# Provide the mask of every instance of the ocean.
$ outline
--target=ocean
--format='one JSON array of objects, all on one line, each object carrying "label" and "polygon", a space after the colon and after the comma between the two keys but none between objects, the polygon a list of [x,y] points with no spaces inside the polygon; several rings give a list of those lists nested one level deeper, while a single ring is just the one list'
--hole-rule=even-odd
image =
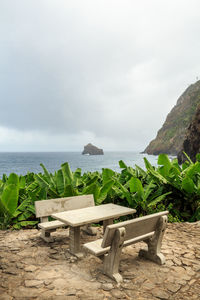
[{"label": "ocean", "polygon": [[104,155],[97,155],[93,156],[87,155],[83,155],[79,152],[0,152],[0,178],[4,173],[8,175],[13,172],[19,175],[24,175],[28,172],[32,172],[36,173],[43,172],[43,171],[39,163],[43,163],[49,172],[53,173],[54,171],[59,169],[62,163],[67,162],[70,164],[72,171],[76,170],[78,168],[82,168],[82,173],[89,171],[102,171],[102,168],[109,168],[116,171],[120,171],[119,160],[123,160],[128,166],[135,167],[135,163],[136,164],[143,168],[145,167],[143,158],[146,157],[153,165],[157,165],[157,156],[143,154],[136,152],[105,152]]}]

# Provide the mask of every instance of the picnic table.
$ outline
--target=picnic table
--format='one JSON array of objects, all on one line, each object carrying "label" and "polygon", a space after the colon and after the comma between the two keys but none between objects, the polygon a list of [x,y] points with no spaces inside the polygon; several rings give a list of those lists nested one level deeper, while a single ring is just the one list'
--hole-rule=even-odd
[{"label": "picnic table", "polygon": [[88,207],[74,210],[70,211],[67,211],[56,213],[51,214],[52,217],[68,225],[69,227],[69,233],[70,241],[69,246],[70,252],[74,255],[78,256],[82,256],[82,252],[80,250],[80,227],[87,224],[96,223],[103,221],[104,232],[106,227],[106,226],[112,224],[114,219],[118,218],[125,215],[134,214],[137,210],[114,204],[103,204],[103,205]]}]

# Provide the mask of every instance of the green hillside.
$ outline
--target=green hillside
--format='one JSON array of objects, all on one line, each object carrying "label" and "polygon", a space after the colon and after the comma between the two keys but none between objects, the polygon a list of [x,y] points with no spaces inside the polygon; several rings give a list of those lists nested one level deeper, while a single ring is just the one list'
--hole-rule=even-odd
[{"label": "green hillside", "polygon": [[200,104],[200,80],[194,84],[190,85],[182,95],[181,95],[176,104],[168,115],[162,127],[158,132],[156,138],[150,142],[150,143],[144,151],[144,153],[152,154],[157,155],[161,153],[171,154],[172,155],[176,155],[181,150],[185,135],[186,131],[192,120],[195,114],[198,104]]}]

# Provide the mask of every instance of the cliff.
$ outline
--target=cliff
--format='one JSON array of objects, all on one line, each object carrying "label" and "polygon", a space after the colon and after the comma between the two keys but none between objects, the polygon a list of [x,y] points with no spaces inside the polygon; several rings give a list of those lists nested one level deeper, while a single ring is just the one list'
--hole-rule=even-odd
[{"label": "cliff", "polygon": [[150,142],[150,143],[144,151],[144,153],[157,155],[161,153],[164,153],[173,155],[177,155],[179,151],[181,151],[186,132],[186,131],[190,124],[195,114],[196,109],[200,101],[200,80],[194,84],[190,85],[182,95],[181,95],[176,104],[167,116],[166,120],[161,128],[158,132],[156,138]]},{"label": "cliff", "polygon": [[103,154],[103,149],[100,149],[90,143],[88,144],[85,146],[84,145],[84,149],[82,153],[83,155],[87,154],[92,155],[103,155],[104,153]]},{"label": "cliff", "polygon": [[197,108],[196,113],[193,119],[186,132],[186,134],[181,151],[178,154],[178,160],[180,164],[184,162],[186,159],[185,154],[184,156],[183,151],[189,155],[189,156],[194,163],[196,159],[196,154],[200,153],[200,104]]}]

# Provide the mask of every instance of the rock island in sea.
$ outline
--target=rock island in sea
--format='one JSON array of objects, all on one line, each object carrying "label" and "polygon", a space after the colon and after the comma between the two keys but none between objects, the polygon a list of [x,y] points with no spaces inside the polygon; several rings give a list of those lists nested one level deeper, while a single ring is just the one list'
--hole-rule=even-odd
[{"label": "rock island in sea", "polygon": [[85,146],[84,147],[84,151],[83,149],[82,155],[104,155],[103,149],[99,149],[99,148],[95,146],[90,143]]}]

